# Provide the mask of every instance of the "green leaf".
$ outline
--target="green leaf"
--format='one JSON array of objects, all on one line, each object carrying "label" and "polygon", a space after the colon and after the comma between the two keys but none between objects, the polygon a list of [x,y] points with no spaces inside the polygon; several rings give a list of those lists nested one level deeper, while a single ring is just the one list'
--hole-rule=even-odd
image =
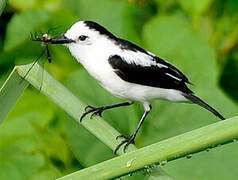
[{"label": "green leaf", "polygon": [[14,154],[12,154],[8,153],[8,157],[1,158],[0,167],[0,179],[17,179],[21,180],[28,179],[41,168],[42,168],[44,164],[44,160],[43,156],[38,154],[32,155],[26,155],[18,153],[16,150]]},{"label": "green leaf", "polygon": [[9,1],[9,5],[16,9],[20,10],[21,11],[25,11],[23,10],[29,9],[34,7],[36,3],[36,0],[24,0],[24,2],[23,4],[21,0],[7,0]]},{"label": "green leaf", "polygon": [[47,169],[43,169],[45,170],[39,171],[31,176],[31,180],[49,180],[56,179],[57,177],[55,173],[51,170]]},{"label": "green leaf", "polygon": [[[25,89],[29,84],[30,83],[24,82],[20,83],[22,78],[15,74],[14,71],[13,71],[8,78],[1,88],[0,91],[1,92],[0,97],[0,105],[1,109],[0,118],[0,125],[12,109]],[[15,85],[18,84],[18,86]]]},{"label": "green leaf", "polygon": [[[35,123],[40,126],[43,127],[49,124],[51,119],[54,117],[54,104],[52,103],[45,97],[41,94],[39,92],[30,90],[26,90],[23,95],[18,102],[16,107],[11,113],[8,118],[10,119],[21,118],[21,117],[26,118],[27,115],[30,120],[31,118],[31,122]],[[31,110],[29,113],[29,103],[31,106]],[[24,131],[23,128],[22,131]]]},{"label": "green leaf", "polygon": [[35,10],[33,11],[26,11],[20,14],[15,14],[12,18],[10,22],[8,24],[6,32],[6,38],[4,46],[4,50],[7,51],[9,51],[16,47],[20,45],[26,40],[30,38],[30,32],[32,32],[36,27],[45,22],[48,20],[48,15],[45,11]]},{"label": "green leaf", "polygon": [[191,15],[194,18],[198,17],[204,12],[208,9],[211,4],[213,0],[191,0],[193,1],[189,0],[178,0],[178,1],[184,10],[188,12],[190,16]]},{"label": "green leaf", "polygon": [[62,0],[24,0],[24,2],[23,4],[21,0],[9,0],[9,5],[10,5],[19,11],[21,11],[23,12],[30,9],[43,9],[49,11],[56,11],[61,9],[62,7]]},{"label": "green leaf", "polygon": [[231,54],[230,55],[226,61],[224,65],[223,70],[221,74],[220,81],[220,83],[223,88],[234,100],[238,101],[238,93],[236,92],[237,88],[238,81],[237,76],[238,78],[238,70],[237,72],[238,66],[238,51]]},{"label": "green leaf", "polygon": [[53,12],[58,11],[62,11],[64,8],[64,4],[62,4],[62,0],[37,0],[37,7],[42,8],[40,9],[45,9],[45,10]]},{"label": "green leaf", "polygon": [[1,0],[0,3],[0,15],[1,15],[6,5],[7,1],[8,0]]},{"label": "green leaf", "polygon": [[112,158],[115,157],[115,156],[110,149],[106,147],[103,143],[99,142],[97,138],[88,132],[85,128],[81,126],[74,120],[70,118],[67,119],[66,133],[69,144],[75,156],[81,164],[87,167]]},{"label": "green leaf", "polygon": [[[237,107],[220,89],[217,85],[218,76],[215,58],[214,51],[204,39],[197,33],[193,29],[191,25],[186,22],[183,18],[175,16],[166,16],[162,17],[157,17],[147,24],[144,30],[144,39],[149,50],[150,50],[160,57],[169,61],[183,71],[194,85],[189,87],[195,92],[194,93],[216,109],[227,118],[237,114]],[[155,101],[153,104],[153,108],[152,112],[145,123],[144,128],[146,129],[143,140],[143,145],[173,136],[187,131],[219,120],[218,118],[206,110],[196,105],[165,102]],[[214,152],[214,156],[216,157],[216,161],[212,161],[212,157],[208,155],[200,154],[197,161],[195,160],[191,161],[186,160],[182,161],[177,161],[164,167],[176,177],[181,179],[192,178],[194,167],[198,164],[204,164],[198,168],[197,177],[205,173],[208,180],[215,177],[218,179],[223,174],[218,172],[215,164],[229,158],[229,163],[222,165],[230,167],[230,171],[225,172],[223,176],[229,176],[230,172],[236,172],[235,167],[236,161],[233,157],[235,156],[237,150],[234,147],[233,151],[229,151],[229,153]]]}]

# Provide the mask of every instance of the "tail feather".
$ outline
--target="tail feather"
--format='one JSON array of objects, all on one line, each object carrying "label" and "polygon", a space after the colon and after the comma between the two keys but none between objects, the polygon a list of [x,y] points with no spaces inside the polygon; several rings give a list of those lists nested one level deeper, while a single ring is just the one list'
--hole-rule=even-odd
[{"label": "tail feather", "polygon": [[214,115],[218,117],[222,120],[225,120],[225,118],[213,108],[209,105],[199,98],[192,94],[184,94],[185,97],[194,103],[198,104],[199,105],[213,113]]}]

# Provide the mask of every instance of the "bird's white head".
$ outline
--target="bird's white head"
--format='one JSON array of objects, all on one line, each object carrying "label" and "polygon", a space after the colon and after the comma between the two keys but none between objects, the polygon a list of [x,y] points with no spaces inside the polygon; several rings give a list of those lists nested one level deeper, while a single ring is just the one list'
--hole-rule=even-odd
[{"label": "bird's white head", "polygon": [[79,46],[92,45],[92,44],[100,42],[100,40],[106,40],[111,39],[112,40],[117,38],[110,32],[102,26],[92,21],[78,21],[70,27],[64,35],[59,37],[55,38],[52,39],[52,44],[64,44],[68,46],[68,47],[73,46]]},{"label": "bird's white head", "polygon": [[65,34],[65,36],[69,39],[70,39],[74,40],[76,44],[81,45],[91,45],[95,43],[97,43],[101,40],[104,40],[110,38],[114,38],[114,35],[100,25],[94,22],[90,21],[79,21],[71,26],[71,27]]},{"label": "bird's white head", "polygon": [[59,37],[51,39],[51,43],[54,44],[63,44],[67,46],[71,52],[72,55],[75,56],[78,61],[88,58],[90,54],[94,54],[94,57],[98,55],[102,55],[102,50],[104,53],[108,53],[104,51],[106,51],[114,47],[114,44],[117,39],[114,35],[102,26],[95,22],[91,21],[78,21],[69,28],[65,34]]}]

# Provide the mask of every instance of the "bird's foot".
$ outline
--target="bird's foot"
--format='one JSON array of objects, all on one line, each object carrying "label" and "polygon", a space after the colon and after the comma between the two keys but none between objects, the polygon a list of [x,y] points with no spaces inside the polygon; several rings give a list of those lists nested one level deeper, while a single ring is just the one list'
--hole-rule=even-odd
[{"label": "bird's foot", "polygon": [[123,152],[124,150],[124,154],[127,148],[130,144],[135,144],[135,140],[134,142],[135,138],[135,137],[134,133],[133,135],[129,137],[129,138],[123,135],[120,135],[116,137],[116,139],[120,138],[124,138],[124,141],[123,139],[119,145],[118,145],[114,151],[115,155],[116,153],[122,145],[124,145]]},{"label": "bird's foot", "polygon": [[93,117],[93,116],[98,115],[101,117],[102,117],[102,112],[105,110],[104,107],[94,107],[89,105],[87,106],[86,106],[84,110],[85,110],[85,111],[81,117],[80,118],[80,123],[82,120],[87,114],[92,113],[90,117],[91,120]]}]

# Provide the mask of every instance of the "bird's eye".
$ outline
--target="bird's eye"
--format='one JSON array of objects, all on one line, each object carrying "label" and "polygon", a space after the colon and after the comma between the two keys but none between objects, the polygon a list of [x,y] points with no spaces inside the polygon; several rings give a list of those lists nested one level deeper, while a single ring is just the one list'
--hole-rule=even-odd
[{"label": "bird's eye", "polygon": [[86,40],[87,38],[88,37],[84,35],[80,35],[78,39],[82,41]]}]

